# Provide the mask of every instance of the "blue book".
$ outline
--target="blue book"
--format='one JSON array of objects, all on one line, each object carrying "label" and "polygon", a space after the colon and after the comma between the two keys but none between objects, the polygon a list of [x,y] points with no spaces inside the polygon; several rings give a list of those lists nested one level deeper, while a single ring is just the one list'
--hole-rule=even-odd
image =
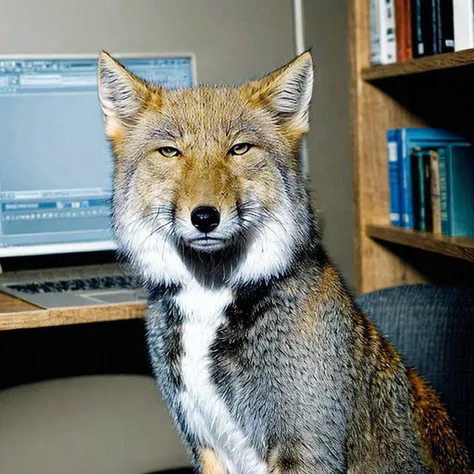
[{"label": "blue book", "polygon": [[388,166],[390,214],[390,221],[392,225],[399,226],[401,225],[401,197],[400,193],[401,189],[400,180],[400,164],[398,154],[398,147],[397,130],[387,130],[387,144]]},{"label": "blue book", "polygon": [[439,171],[440,193],[440,202],[441,224],[441,233],[447,235],[449,231],[448,210],[449,207],[448,198],[449,197],[447,188],[448,184],[447,175],[447,148],[438,148],[439,164]]},{"label": "blue book", "polygon": [[474,236],[474,147],[464,144],[448,145],[445,149],[439,150],[439,167],[440,189],[441,224],[442,233],[449,236]]},{"label": "blue book", "polygon": [[412,152],[411,158],[412,174],[412,191],[414,207],[414,229],[422,231],[432,231],[431,193],[431,157],[432,151],[420,149]]},{"label": "blue book", "polygon": [[412,150],[419,147],[435,149],[446,146],[451,143],[467,143],[463,137],[442,129],[426,128],[402,128],[398,130],[398,152],[400,165],[401,185],[401,203],[402,219],[401,226],[407,228],[414,229],[413,199],[412,186],[411,161],[410,157]]}]

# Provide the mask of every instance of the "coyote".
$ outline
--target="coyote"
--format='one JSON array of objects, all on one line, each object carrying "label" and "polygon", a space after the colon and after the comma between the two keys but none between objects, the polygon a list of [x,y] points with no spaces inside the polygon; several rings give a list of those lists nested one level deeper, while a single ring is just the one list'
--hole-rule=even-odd
[{"label": "coyote", "polygon": [[115,159],[113,211],[115,233],[120,248],[143,279],[149,292],[149,311],[146,321],[148,343],[156,379],[176,424],[193,457],[197,472],[205,474],[429,474],[472,474],[465,449],[454,433],[448,416],[435,395],[413,369],[407,367],[392,346],[357,307],[327,255],[315,220],[299,153],[302,138],[308,130],[308,109],[311,101],[313,78],[312,58],[308,51],[277,71],[237,87],[205,87],[171,90],[142,81],[103,51],[99,60],[99,92],[106,128]]}]

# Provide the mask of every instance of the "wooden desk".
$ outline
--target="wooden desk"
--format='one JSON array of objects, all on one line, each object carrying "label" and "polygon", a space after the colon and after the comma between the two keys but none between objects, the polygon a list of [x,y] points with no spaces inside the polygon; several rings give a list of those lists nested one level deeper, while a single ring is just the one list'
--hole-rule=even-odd
[{"label": "wooden desk", "polygon": [[[36,306],[6,294],[0,291],[0,331],[7,330],[67,325],[85,323],[135,319],[144,317],[147,306],[142,303],[126,303],[107,305],[72,307],[45,309]],[[55,279],[69,279],[103,275],[110,275],[116,272],[123,274],[124,270],[116,265],[99,265],[101,266],[74,267],[57,270],[38,270],[13,273],[7,273],[0,275],[0,282],[11,281],[25,281]]]},{"label": "wooden desk", "polygon": [[146,305],[139,303],[124,303],[111,305],[91,306],[72,307],[45,309],[40,308],[13,297],[0,292],[0,331],[5,330],[33,328],[95,322],[135,319],[144,317],[146,310]]}]

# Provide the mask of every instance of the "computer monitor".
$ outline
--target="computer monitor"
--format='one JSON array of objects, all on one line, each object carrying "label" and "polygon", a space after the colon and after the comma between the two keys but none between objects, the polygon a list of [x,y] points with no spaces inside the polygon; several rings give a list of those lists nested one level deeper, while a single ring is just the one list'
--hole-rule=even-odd
[{"label": "computer monitor", "polygon": [[[115,249],[112,238],[110,215],[113,161],[105,136],[97,89],[97,56],[22,56],[0,57],[0,258],[33,255],[69,253]],[[195,60],[192,54],[165,55],[144,54],[140,55],[114,55],[133,72],[144,79],[172,88],[193,86],[195,79]]]}]

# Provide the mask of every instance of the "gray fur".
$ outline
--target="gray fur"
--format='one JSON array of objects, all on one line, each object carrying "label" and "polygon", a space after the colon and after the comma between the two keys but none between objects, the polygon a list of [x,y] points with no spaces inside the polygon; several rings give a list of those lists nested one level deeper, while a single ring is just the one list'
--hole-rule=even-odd
[{"label": "gray fur", "polygon": [[[354,474],[430,474],[422,458],[409,407],[409,383],[402,367],[393,388],[393,406],[386,412],[375,405],[387,402],[376,399],[370,388],[372,383],[370,369],[377,371],[376,367],[364,367],[366,361],[360,364],[352,357],[353,347],[351,329],[342,316],[343,310],[337,301],[328,301],[319,311],[316,331],[310,340],[302,340],[297,321],[302,303],[318,283],[321,261],[325,253],[318,249],[319,261],[306,260],[290,275],[276,279],[268,285],[264,284],[236,288],[235,307],[229,309],[229,325],[221,328],[214,346],[213,378],[231,412],[263,459],[267,459],[272,451],[288,461],[287,473]],[[173,337],[173,326],[179,326],[179,315],[172,309],[174,295],[161,295],[151,304],[148,319],[148,340],[157,379],[184,437],[195,454],[197,448],[192,433],[187,432],[185,420],[180,418],[179,408],[174,404],[175,394],[181,388],[172,382],[171,367],[175,362],[164,349],[168,338]],[[363,438],[366,425],[374,424],[373,438],[368,443],[380,446],[368,446]],[[379,459],[369,459],[369,465],[376,465],[376,470],[367,470],[367,457],[376,453]],[[283,285],[297,285],[298,290],[290,296]],[[244,306],[245,313],[240,314],[239,304]],[[384,420],[370,420],[378,414]]]},{"label": "gray fur", "polygon": [[[118,242],[144,279],[151,295],[147,320],[148,342],[156,380],[200,472],[200,449],[216,447],[203,445],[203,436],[189,427],[189,404],[183,408],[182,396],[189,388],[183,380],[183,331],[189,316],[181,312],[178,300],[190,286],[200,293],[224,289],[226,295],[223,321],[214,333],[208,352],[210,383],[232,421],[262,465],[268,466],[268,474],[431,474],[432,454],[466,455],[445,422],[430,434],[437,443],[445,432],[449,437],[449,443],[431,446],[432,451],[422,453],[422,441],[415,418],[411,373],[390,345],[355,304],[327,256],[313,216],[307,184],[298,161],[299,141],[288,130],[300,137],[306,131],[311,65],[309,55],[303,55],[290,65],[262,80],[268,92],[276,79],[279,93],[284,89],[286,76],[295,67],[306,76],[303,99],[297,97],[290,104],[302,104],[303,110],[273,110],[271,99],[259,97],[258,107],[251,101],[262,92],[254,82],[240,90],[200,88],[166,93],[171,108],[155,113],[145,108],[129,125],[112,122],[123,135],[110,137],[117,157],[115,174],[114,219]],[[199,186],[206,190],[211,173],[237,173],[244,191],[237,195],[231,214],[233,234],[226,248],[212,253],[198,253],[180,234],[176,214],[180,208],[172,202],[181,194],[182,185],[155,170],[168,168],[168,163],[147,152],[152,136],[178,134],[179,127],[187,129],[188,153],[198,158],[186,161],[185,153],[169,167],[182,175],[199,164]],[[248,140],[256,143],[258,161],[239,157],[239,172],[228,171],[230,132],[236,127],[247,132]],[[434,474],[469,473],[467,457],[458,462],[454,457],[445,466],[460,466]],[[107,56],[102,65],[121,77],[123,69],[115,68]],[[160,190],[160,182],[153,182],[154,174],[168,180],[168,189]],[[261,246],[262,239],[273,240],[273,254]],[[105,101],[106,114],[111,110],[114,98],[113,92]],[[180,225],[188,227],[189,216],[180,215]],[[145,97],[152,90],[135,84]],[[432,410],[439,415],[437,401],[430,400]],[[217,195],[226,195],[228,189],[222,189]],[[279,260],[274,266],[268,256]],[[253,272],[261,263],[263,271]],[[198,310],[207,317],[204,306]],[[175,117],[182,117],[178,127]],[[250,254],[254,260],[245,262]]]}]

